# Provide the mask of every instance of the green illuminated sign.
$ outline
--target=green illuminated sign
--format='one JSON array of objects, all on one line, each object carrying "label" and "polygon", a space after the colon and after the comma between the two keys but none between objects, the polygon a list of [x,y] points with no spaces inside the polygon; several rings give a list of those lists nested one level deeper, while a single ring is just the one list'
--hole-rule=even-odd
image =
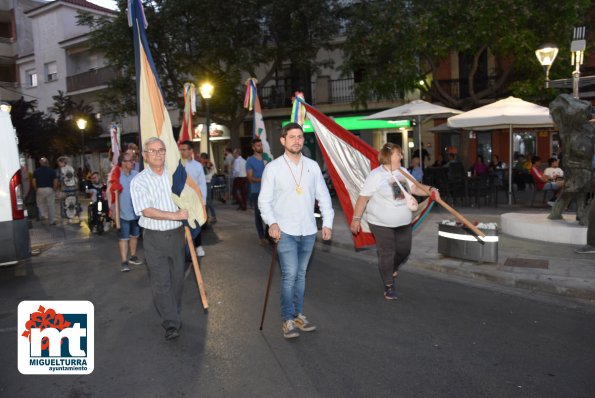
[{"label": "green illuminated sign", "polygon": [[[332,118],[335,122],[345,129],[350,131],[355,130],[389,129],[407,128],[411,127],[411,122],[408,120],[396,120],[392,121],[382,120],[361,120],[362,116],[350,116],[348,117],[342,117]],[[305,133],[312,133],[314,131],[310,122],[306,120],[303,127]],[[290,122],[285,120],[282,124],[283,127]]]}]

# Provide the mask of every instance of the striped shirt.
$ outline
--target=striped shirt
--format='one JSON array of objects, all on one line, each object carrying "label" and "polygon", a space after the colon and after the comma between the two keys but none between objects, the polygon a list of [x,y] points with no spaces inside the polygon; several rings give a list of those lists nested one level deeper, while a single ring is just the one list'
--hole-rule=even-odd
[{"label": "striped shirt", "polygon": [[163,174],[159,175],[153,172],[148,166],[131,181],[131,193],[134,210],[136,214],[140,216],[139,225],[144,228],[151,230],[165,231],[175,229],[182,225],[181,221],[165,220],[158,220],[146,217],[142,213],[143,209],[152,208],[164,211],[173,212],[179,211],[171,196],[172,192],[169,174],[166,168],[164,168]]}]

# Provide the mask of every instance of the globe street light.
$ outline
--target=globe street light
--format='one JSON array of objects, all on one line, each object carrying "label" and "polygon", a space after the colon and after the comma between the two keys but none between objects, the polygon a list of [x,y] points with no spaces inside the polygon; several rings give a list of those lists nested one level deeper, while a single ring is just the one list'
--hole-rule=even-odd
[{"label": "globe street light", "polygon": [[206,107],[206,140],[205,140],[207,148],[207,153],[210,159],[210,147],[209,143],[210,133],[210,116],[209,101],[213,94],[214,90],[214,86],[208,82],[204,82],[206,83],[201,84],[199,88],[200,93],[202,97],[205,101]]},{"label": "globe street light", "polygon": [[559,50],[555,45],[551,44],[545,44],[535,51],[535,53],[546,74],[545,87],[548,88],[550,87],[550,83],[549,72],[552,65],[556,57]]},{"label": "globe street light", "polygon": [[85,164],[84,163],[84,131],[86,127],[87,123],[87,120],[83,118],[80,118],[76,120],[76,124],[80,130],[81,132],[82,147],[81,152],[81,169],[84,173]]}]

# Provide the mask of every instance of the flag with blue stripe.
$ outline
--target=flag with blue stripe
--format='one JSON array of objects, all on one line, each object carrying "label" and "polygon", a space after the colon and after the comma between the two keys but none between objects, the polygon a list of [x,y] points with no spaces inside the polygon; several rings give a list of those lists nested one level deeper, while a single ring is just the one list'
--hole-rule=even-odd
[{"label": "flag with blue stripe", "polygon": [[178,150],[177,144],[174,138],[171,121],[165,103],[158,76],[150,50],[145,30],[148,26],[140,0],[128,0],[129,22],[133,29],[133,36],[135,57],[139,123],[142,143],[152,137],[158,137],[164,142],[166,149],[165,166],[172,182],[172,197],[177,206],[188,211],[189,215],[188,223],[191,228],[198,228],[206,222],[206,211],[200,190],[196,183],[187,175]]}]

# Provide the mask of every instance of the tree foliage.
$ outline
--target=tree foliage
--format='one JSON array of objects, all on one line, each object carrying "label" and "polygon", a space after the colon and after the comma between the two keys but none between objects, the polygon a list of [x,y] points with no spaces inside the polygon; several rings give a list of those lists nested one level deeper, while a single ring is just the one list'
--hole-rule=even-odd
[{"label": "tree foliage", "polygon": [[[549,94],[535,88],[543,85],[543,72],[534,55],[535,48],[546,42],[556,42],[560,48],[560,60],[555,63],[551,73],[553,78],[570,76],[568,59],[572,28],[586,24],[593,19],[593,5],[591,0],[574,0],[563,2],[545,2],[538,0],[364,0],[353,3],[348,9],[348,22],[345,52],[344,73],[363,72],[363,81],[358,86],[358,101],[363,104],[371,94],[386,96],[397,96],[405,91],[419,89],[425,94],[452,107],[469,108],[477,106],[483,99],[503,95],[515,88],[538,97]],[[452,51],[462,55],[463,64],[458,68],[468,70],[469,96],[461,98],[453,94],[442,82],[446,79],[438,74],[442,63],[449,62]],[[489,51],[497,62],[493,67],[497,79],[486,86],[477,87],[477,82],[484,77],[478,61]]]},{"label": "tree foliage", "polygon": [[[273,0],[204,0],[199,3],[194,0],[155,0],[144,2],[145,12],[148,21],[147,36],[166,100],[181,106],[183,102],[181,93],[184,82],[189,81],[200,84],[204,80],[210,80],[215,87],[215,94],[210,103],[213,120],[229,126],[233,133],[244,119],[246,112],[242,107],[245,79],[250,76],[257,77],[260,88],[273,78],[276,71],[285,62],[291,62],[293,67],[310,73],[318,67],[315,60],[318,50],[327,45],[338,29],[338,22],[334,17],[337,0],[305,0],[293,3],[288,7],[286,3]],[[128,27],[125,9],[127,1],[119,1],[120,10],[114,18],[94,18],[89,15],[81,16],[79,22],[92,27],[91,40],[93,48],[104,53],[112,66],[121,71],[121,76],[110,84],[109,89],[103,97],[102,105],[113,112],[131,114],[136,111],[136,91],[133,79],[135,75],[132,34],[132,30]]]},{"label": "tree foliage", "polygon": [[80,153],[82,144],[81,131],[76,125],[76,119],[83,118],[89,121],[83,134],[90,139],[97,137],[100,133],[100,127],[93,116],[93,108],[83,101],[79,102],[73,101],[69,96],[65,96],[60,90],[57,96],[53,96],[54,103],[50,110],[51,114],[46,114],[37,110],[37,101],[26,101],[22,98],[16,101],[11,102],[11,119],[19,140],[19,150],[38,160],[42,156],[55,160],[59,156],[66,154]]}]

